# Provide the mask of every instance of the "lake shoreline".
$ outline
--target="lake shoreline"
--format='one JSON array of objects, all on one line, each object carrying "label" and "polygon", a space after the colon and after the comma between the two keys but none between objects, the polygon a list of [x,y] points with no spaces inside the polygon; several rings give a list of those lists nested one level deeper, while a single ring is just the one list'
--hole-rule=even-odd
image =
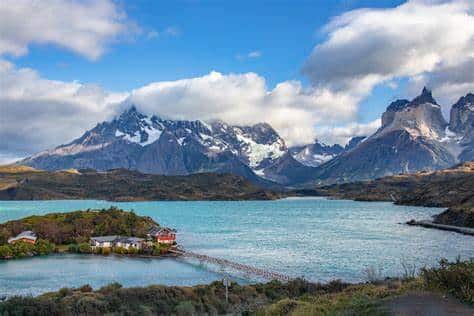
[{"label": "lake shoreline", "polygon": [[[309,280],[325,282],[338,277],[347,282],[358,282],[364,278],[364,269],[372,265],[381,266],[389,275],[398,273],[400,268],[399,261],[403,257],[419,266],[432,266],[439,257],[445,257],[451,260],[460,254],[463,258],[474,257],[469,237],[456,234],[442,234],[428,230],[420,231],[397,224],[414,218],[419,220],[441,212],[436,208],[398,206],[391,203],[358,202],[311,197],[270,201],[210,202],[133,202],[114,203],[99,201],[64,201],[0,202],[0,222],[7,221],[34,215],[42,215],[59,210],[66,214],[79,209],[108,208],[113,205],[121,209],[132,210],[139,216],[150,217],[159,224],[178,229],[178,244],[190,251],[296,277],[303,275]],[[196,260],[166,258],[138,258],[126,256],[75,256],[71,254],[58,257],[53,255],[4,262],[0,271],[0,293],[38,293],[54,290],[63,286],[80,286],[86,279],[95,289],[113,280],[128,286],[140,286],[156,283],[171,285],[185,285],[204,284],[220,278],[219,267],[201,264]],[[244,273],[229,270],[233,277],[243,278]],[[250,280],[260,280],[252,275]],[[42,275],[49,276],[47,281]]]}]

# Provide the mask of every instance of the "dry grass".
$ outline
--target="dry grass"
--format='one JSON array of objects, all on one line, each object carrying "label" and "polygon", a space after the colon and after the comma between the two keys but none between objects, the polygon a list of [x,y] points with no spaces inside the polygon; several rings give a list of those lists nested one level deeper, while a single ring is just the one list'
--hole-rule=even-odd
[{"label": "dry grass", "polygon": [[33,172],[40,172],[41,170],[36,169],[32,167],[21,165],[17,165],[12,164],[8,165],[1,165],[0,168],[0,173],[14,173]]}]

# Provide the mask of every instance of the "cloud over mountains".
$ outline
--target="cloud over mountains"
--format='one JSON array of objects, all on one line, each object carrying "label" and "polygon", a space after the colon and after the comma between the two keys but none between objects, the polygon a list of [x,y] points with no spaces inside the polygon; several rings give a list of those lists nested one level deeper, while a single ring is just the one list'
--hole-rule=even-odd
[{"label": "cloud over mountains", "polygon": [[[452,1],[413,0],[392,9],[361,9],[348,12],[333,19],[324,29],[328,36],[327,40],[316,46],[303,67],[303,73],[309,77],[314,85],[329,86],[337,90],[352,91],[357,94],[368,95],[376,85],[394,79],[408,77],[418,81],[420,85],[428,85],[439,93],[447,93],[444,97],[449,98],[450,91],[441,89],[449,86],[453,89],[460,86],[473,83],[474,41],[474,2],[468,0]],[[468,87],[464,87],[464,93],[468,92]],[[419,91],[418,85],[414,91]],[[463,94],[458,91],[457,95]]]},{"label": "cloud over mountains", "polygon": [[[291,144],[302,144],[318,137],[331,141],[343,141],[350,136],[373,131],[380,125],[378,120],[365,124],[355,123],[360,102],[368,96],[376,86],[386,82],[395,85],[396,80],[407,78],[414,91],[418,91],[420,85],[428,84],[444,102],[453,102],[452,98],[474,90],[474,4],[470,1],[426,1],[414,0],[390,9],[361,9],[348,12],[332,19],[323,30],[327,38],[316,45],[302,67],[302,72],[309,78],[310,84],[305,86],[298,80],[283,81],[272,87],[268,87],[265,78],[256,73],[222,73],[215,71],[197,77],[171,81],[154,82],[130,91],[109,92],[98,86],[74,82],[55,81],[44,78],[33,69],[16,67],[13,62],[0,59],[0,134],[1,140],[0,153],[17,153],[22,155],[63,143],[102,120],[108,119],[121,111],[126,104],[135,103],[143,111],[174,119],[219,119],[235,124],[246,124],[264,121],[269,123]],[[93,60],[103,56],[109,45],[135,25],[113,1],[5,1],[0,3],[0,58],[27,54],[29,45],[53,44]]]}]

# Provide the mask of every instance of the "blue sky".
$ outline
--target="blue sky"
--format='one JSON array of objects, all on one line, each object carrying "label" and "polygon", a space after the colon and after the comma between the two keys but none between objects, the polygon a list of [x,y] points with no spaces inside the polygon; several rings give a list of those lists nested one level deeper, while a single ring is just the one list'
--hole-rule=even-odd
[{"label": "blue sky", "polygon": [[380,125],[380,117],[390,101],[399,98],[412,98],[427,84],[448,115],[450,105],[463,95],[474,90],[474,3],[469,0],[425,0],[243,1],[170,1],[58,0],[26,1],[5,0],[0,2],[0,139],[0,161],[23,156],[70,141],[100,121],[107,120],[120,113],[125,104],[135,103],[141,111],[173,119],[221,119],[232,124],[252,124],[263,121],[269,122],[290,145],[308,143],[317,138],[328,143],[346,143],[352,136],[371,135]]},{"label": "blue sky", "polygon": [[[155,81],[164,81],[201,76],[215,70],[224,73],[239,73],[254,72],[264,77],[270,89],[282,81],[296,79],[308,84],[301,72],[301,67],[315,45],[324,40],[327,35],[320,29],[333,17],[358,8],[383,8],[397,6],[404,1],[374,1],[336,0],[332,1],[139,1],[119,3],[127,15],[140,29],[140,35],[132,34],[109,46],[106,53],[97,60],[91,61],[76,53],[51,45],[32,45],[28,55],[13,59],[18,66],[33,68],[49,79],[68,81],[77,80],[81,82],[98,84],[108,90],[117,91],[130,90]],[[360,121],[367,122],[379,117],[394,94],[392,89],[380,87],[362,104],[359,116]],[[250,52],[259,52],[261,56],[252,58],[247,56]],[[159,33],[155,38],[153,32]]]}]

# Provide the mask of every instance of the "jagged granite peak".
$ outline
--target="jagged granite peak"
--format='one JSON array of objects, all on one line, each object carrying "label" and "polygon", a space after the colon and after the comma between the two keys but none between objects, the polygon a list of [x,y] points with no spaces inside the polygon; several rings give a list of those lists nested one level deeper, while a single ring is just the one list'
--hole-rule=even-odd
[{"label": "jagged granite peak", "polygon": [[293,157],[298,161],[304,165],[313,167],[318,166],[334,158],[342,152],[344,148],[338,144],[328,145],[321,143],[316,139],[314,143],[300,146],[295,146],[290,148],[290,152]]},{"label": "jagged granite peak", "polygon": [[450,113],[450,122],[449,126],[450,130],[456,133],[461,133],[463,134],[470,130],[474,129],[474,94],[468,93],[467,95],[460,98],[452,107]]},{"label": "jagged granite peak", "polygon": [[432,95],[432,91],[424,87],[420,95],[414,98],[409,104],[409,106],[415,106],[427,103],[438,105],[436,101],[433,97]]},{"label": "jagged granite peak", "polygon": [[449,130],[455,135],[453,135],[457,142],[461,147],[461,149],[458,157],[460,161],[469,161],[474,160],[474,94],[468,93],[467,95],[460,98],[452,107],[450,113],[450,119]]},{"label": "jagged granite peak", "polygon": [[406,105],[410,103],[410,101],[406,99],[398,99],[394,101],[390,103],[391,104],[387,107],[387,111],[391,111],[395,112],[403,109],[407,106]]},{"label": "jagged granite peak", "polygon": [[380,137],[389,132],[404,130],[415,137],[425,137],[439,140],[443,139],[446,135],[445,131],[448,124],[442,115],[441,108],[434,99],[430,90],[425,87],[420,95],[416,97],[411,101],[407,103],[406,100],[399,100],[392,102],[382,116],[382,127],[370,138]]},{"label": "jagged granite peak", "polygon": [[284,179],[281,181],[289,181],[290,172],[283,168],[278,168],[278,172],[286,172],[286,175],[276,175],[266,169],[277,163],[289,152],[285,142],[269,124],[263,123],[247,126],[231,125],[221,121],[206,122],[198,120],[191,121],[163,119],[155,115],[149,116],[142,113],[132,104],[122,113],[110,121],[100,123],[80,137],[67,144],[34,155],[21,162],[41,169],[52,170],[75,168],[90,168],[98,170],[105,170],[113,168],[125,168],[150,173],[173,175],[181,175],[199,172],[232,172],[255,179],[259,177]]},{"label": "jagged granite peak", "polygon": [[344,151],[347,152],[354,149],[365,140],[367,139],[367,136],[357,136],[350,138],[350,140],[349,141],[344,148]]},{"label": "jagged granite peak", "polygon": [[382,126],[372,135],[361,142],[354,148],[345,151],[335,158],[317,168],[315,175],[316,183],[344,182],[371,179],[393,174],[414,172],[424,170],[430,171],[449,167],[456,163],[460,151],[454,136],[450,131],[441,111],[441,107],[437,104],[429,90],[424,88],[421,94],[409,102],[405,100],[398,100],[390,104],[382,116]]}]

